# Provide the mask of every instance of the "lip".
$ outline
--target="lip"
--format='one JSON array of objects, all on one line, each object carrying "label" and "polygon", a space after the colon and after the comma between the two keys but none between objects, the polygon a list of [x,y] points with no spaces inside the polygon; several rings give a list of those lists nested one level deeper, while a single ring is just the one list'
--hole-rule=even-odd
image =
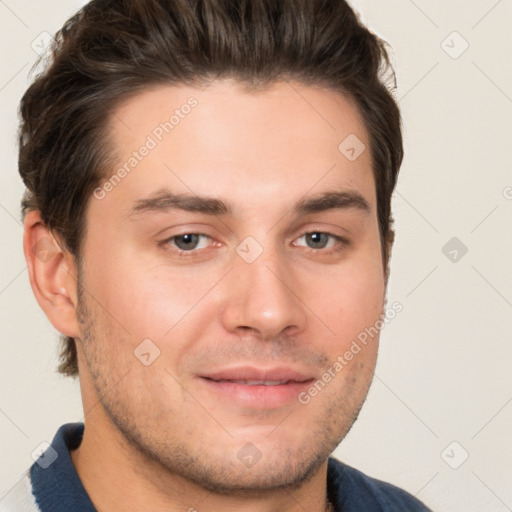
[{"label": "lip", "polygon": [[[297,401],[298,395],[308,387],[314,379],[313,375],[288,367],[259,368],[247,366],[223,369],[199,376],[201,381],[210,393],[214,393],[219,398],[230,399],[226,403],[256,409],[275,409]],[[271,382],[271,385],[260,384],[264,382]],[[239,381],[250,381],[251,385]]]},{"label": "lip", "polygon": [[242,366],[238,367],[228,368],[201,375],[201,377],[217,381],[224,380],[232,381],[237,380],[272,381],[286,381],[303,382],[312,379],[313,375],[288,367],[283,366],[279,367],[260,368],[248,366]]}]

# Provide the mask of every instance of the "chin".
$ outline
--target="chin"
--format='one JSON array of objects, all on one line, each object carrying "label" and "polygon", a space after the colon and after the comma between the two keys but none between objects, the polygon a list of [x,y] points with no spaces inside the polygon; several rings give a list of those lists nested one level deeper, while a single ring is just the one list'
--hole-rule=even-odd
[{"label": "chin", "polygon": [[263,455],[256,463],[245,465],[238,460],[234,467],[228,464],[224,467],[203,467],[188,477],[207,491],[225,495],[236,495],[242,497],[256,497],[273,491],[298,489],[315,475],[326,461],[327,456],[317,457],[312,460],[299,460],[299,453],[296,459],[289,456],[278,457],[265,461]]}]

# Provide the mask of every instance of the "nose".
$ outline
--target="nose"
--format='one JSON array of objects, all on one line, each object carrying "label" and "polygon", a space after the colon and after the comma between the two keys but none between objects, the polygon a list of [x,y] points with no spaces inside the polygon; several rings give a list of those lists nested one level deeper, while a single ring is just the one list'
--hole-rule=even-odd
[{"label": "nose", "polygon": [[245,261],[236,254],[234,258],[235,267],[229,274],[228,280],[224,283],[223,302],[221,317],[224,328],[228,331],[238,333],[242,335],[252,334],[262,339],[268,340],[284,334],[292,335],[305,329],[307,324],[306,307],[300,298],[300,290],[297,281],[293,279],[293,273],[279,255],[272,253],[267,248],[261,256],[251,263]]}]

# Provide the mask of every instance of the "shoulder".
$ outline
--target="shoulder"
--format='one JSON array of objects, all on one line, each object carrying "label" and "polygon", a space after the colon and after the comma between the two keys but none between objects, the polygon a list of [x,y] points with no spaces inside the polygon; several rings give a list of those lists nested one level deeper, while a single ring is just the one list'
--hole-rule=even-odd
[{"label": "shoulder", "polygon": [[0,498],[0,512],[67,512],[71,511],[90,512],[95,512],[95,508],[89,498],[77,474],[72,462],[69,451],[79,446],[85,426],[80,423],[70,423],[59,428],[52,442],[17,483]]},{"label": "shoulder", "polygon": [[369,477],[360,471],[331,457],[328,462],[328,487],[329,497],[335,506],[336,510],[379,512],[391,511],[396,512],[432,512],[422,502],[404,490],[386,482]]},{"label": "shoulder", "polygon": [[36,504],[32,491],[31,481],[28,473],[26,473],[0,500],[0,512],[37,512],[40,510]]}]

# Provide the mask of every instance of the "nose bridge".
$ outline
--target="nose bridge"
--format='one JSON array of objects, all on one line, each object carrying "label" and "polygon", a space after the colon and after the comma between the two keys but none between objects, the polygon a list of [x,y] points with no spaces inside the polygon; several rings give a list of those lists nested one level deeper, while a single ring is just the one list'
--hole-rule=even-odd
[{"label": "nose bridge", "polygon": [[270,243],[264,247],[249,237],[237,247],[234,257],[234,268],[230,276],[229,289],[225,298],[226,303],[223,312],[223,321],[226,329],[231,331],[249,328],[257,332],[260,337],[269,338],[277,336],[284,330],[293,328],[301,330],[305,327],[306,318],[304,309],[293,291],[292,271],[286,262],[285,256]]}]

